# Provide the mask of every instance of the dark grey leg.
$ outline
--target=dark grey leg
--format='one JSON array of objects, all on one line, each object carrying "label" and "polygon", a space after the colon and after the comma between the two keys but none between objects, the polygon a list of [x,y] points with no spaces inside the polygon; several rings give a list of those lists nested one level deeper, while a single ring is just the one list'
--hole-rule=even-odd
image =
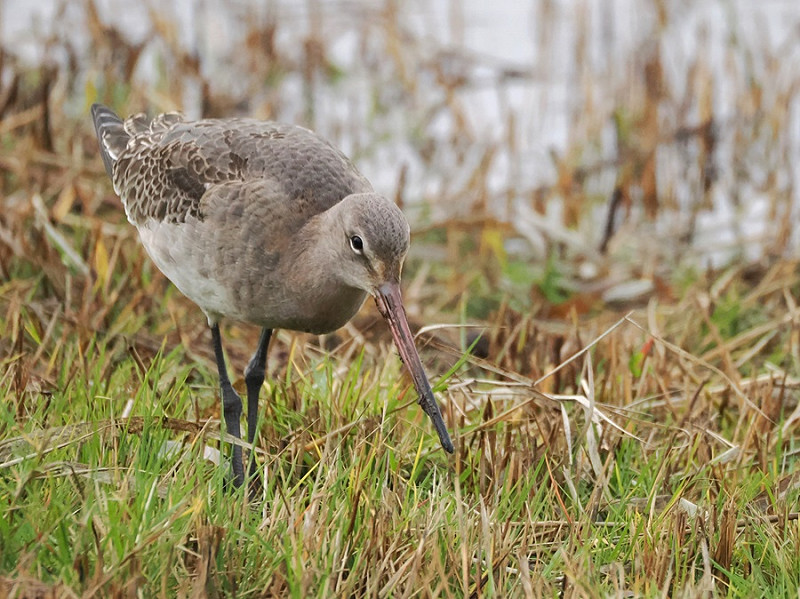
[{"label": "dark grey leg", "polygon": [[[258,417],[258,407],[259,393],[265,379],[265,373],[268,349],[273,329],[263,328],[257,348],[245,370],[245,380],[247,391],[247,401],[248,405],[247,412],[247,439],[250,444],[254,443]],[[255,460],[252,455],[249,461],[249,473],[252,479],[256,471]]]},{"label": "dark grey leg", "polygon": [[[218,368],[223,407],[223,414],[227,433],[241,440],[240,427],[240,418],[242,410],[242,401],[231,385],[225,364],[218,324],[214,324],[211,328],[212,332],[212,341]],[[244,474],[241,445],[234,445],[231,458],[233,474],[233,481],[235,486],[241,486],[244,482]]]}]

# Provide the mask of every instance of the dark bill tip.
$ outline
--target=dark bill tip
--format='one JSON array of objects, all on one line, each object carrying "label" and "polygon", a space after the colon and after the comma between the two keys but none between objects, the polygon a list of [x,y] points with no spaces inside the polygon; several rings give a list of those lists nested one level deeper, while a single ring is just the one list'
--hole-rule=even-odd
[{"label": "dark bill tip", "polygon": [[379,287],[374,297],[379,310],[388,323],[402,360],[411,374],[414,385],[419,397],[419,404],[432,421],[443,449],[449,453],[454,453],[454,448],[431,387],[414,344],[413,337],[410,333],[398,283],[385,283]]}]

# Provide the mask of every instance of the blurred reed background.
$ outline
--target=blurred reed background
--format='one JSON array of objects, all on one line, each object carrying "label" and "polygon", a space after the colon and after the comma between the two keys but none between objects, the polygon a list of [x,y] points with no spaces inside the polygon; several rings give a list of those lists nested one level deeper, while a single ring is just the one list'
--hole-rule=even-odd
[{"label": "blurred reed background", "polygon": [[[2,6],[2,133],[37,132],[30,142],[40,151],[75,156],[84,137],[87,105],[96,100],[112,104],[120,113],[181,109],[193,117],[247,115],[300,123],[317,130],[348,151],[380,190],[404,203],[418,229],[445,225],[511,254],[541,259],[550,254],[585,262],[584,276],[600,276],[612,259],[629,262],[634,276],[650,278],[687,257],[702,266],[781,255],[797,250],[797,236],[792,234],[800,144],[798,77],[800,10],[791,2],[689,2],[658,0],[503,2],[373,2],[357,1],[259,2],[185,1],[131,5],[121,2],[28,2],[8,0]],[[15,147],[16,160],[7,170],[34,173],[26,153]],[[504,243],[491,244],[496,233]]]}]

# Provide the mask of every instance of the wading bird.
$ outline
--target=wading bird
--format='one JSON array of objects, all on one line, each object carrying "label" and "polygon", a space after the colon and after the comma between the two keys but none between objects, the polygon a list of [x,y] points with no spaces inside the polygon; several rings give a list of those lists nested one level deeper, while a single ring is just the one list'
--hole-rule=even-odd
[{"label": "wading bird", "polygon": [[[208,320],[219,376],[226,432],[239,439],[242,400],[232,387],[225,365],[219,327],[222,317],[253,323],[263,328],[257,348],[246,369],[248,443],[253,444],[258,416],[258,395],[264,380],[268,346],[274,328],[322,334],[338,329],[353,317],[369,294],[390,327],[401,357],[410,372],[423,409],[431,419],[443,448],[452,454],[454,448],[416,350],[401,300],[400,273],[409,245],[409,226],[398,206],[377,193],[343,153],[311,131],[297,126],[240,118],[188,121],[175,112],[151,120],[140,114],[123,120],[105,106],[94,104],[91,111],[105,168],[150,258],[176,287],[203,310]],[[231,458],[234,483],[239,487],[245,480],[241,446],[234,445]],[[255,471],[255,461],[250,459],[251,476]]]}]

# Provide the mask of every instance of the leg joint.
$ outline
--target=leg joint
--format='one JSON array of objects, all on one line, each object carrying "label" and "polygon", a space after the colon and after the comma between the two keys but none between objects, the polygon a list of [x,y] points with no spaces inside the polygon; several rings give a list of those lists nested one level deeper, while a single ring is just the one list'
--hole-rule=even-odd
[{"label": "leg joint", "polygon": [[242,402],[240,397],[231,386],[228,386],[222,390],[222,398],[223,408],[225,415],[229,415],[240,416],[242,412]]}]

